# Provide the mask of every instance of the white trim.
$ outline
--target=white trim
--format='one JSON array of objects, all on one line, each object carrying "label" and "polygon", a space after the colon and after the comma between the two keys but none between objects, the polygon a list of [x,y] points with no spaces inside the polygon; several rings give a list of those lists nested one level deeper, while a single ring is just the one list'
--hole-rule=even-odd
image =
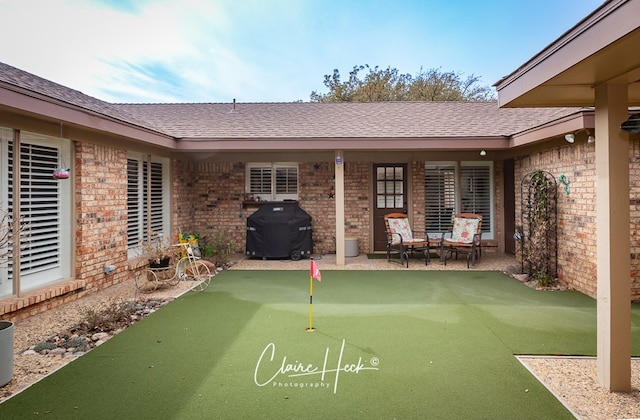
[{"label": "white trim", "polygon": [[[21,251],[22,259],[18,288],[21,293],[70,277],[72,273],[72,240],[74,239],[72,219],[72,180],[56,180],[51,176],[50,182],[44,183],[46,179],[38,166],[32,166],[30,171],[38,176],[38,183],[27,186],[31,194],[45,199],[45,205],[40,207],[29,207],[21,210],[21,215],[27,222],[31,221],[31,229],[27,237],[28,243],[36,243],[42,247],[35,251],[28,245]],[[71,144],[70,140],[21,131],[20,148],[33,146],[56,150],[55,155],[59,157],[54,163],[47,159],[48,154],[32,154],[37,163],[49,168],[52,174],[54,169],[71,163]],[[0,164],[2,175],[0,179],[0,196],[4,205],[9,206],[9,154],[8,143],[14,139],[13,130],[3,129],[2,151],[0,153]],[[9,268],[3,268],[1,272],[0,296],[16,294],[18,290],[13,290],[13,280],[9,278]],[[22,195],[26,194],[22,183],[14,181],[14,185],[20,185],[20,190],[14,192]],[[29,172],[29,165],[20,171],[22,177]],[[21,156],[21,150],[14,150],[14,159]],[[49,214],[45,213],[53,206],[57,207]],[[5,134],[11,137],[5,139]]]}]

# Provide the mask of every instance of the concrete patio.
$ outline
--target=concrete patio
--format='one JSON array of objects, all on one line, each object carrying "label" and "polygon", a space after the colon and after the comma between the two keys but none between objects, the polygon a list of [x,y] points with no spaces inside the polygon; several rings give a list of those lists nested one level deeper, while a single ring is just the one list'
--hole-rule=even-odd
[{"label": "concrete patio", "polygon": [[[424,259],[410,259],[408,268],[395,262],[389,262],[382,254],[371,259],[365,254],[361,253],[355,257],[347,257],[345,266],[337,266],[335,254],[316,255],[312,256],[316,261],[320,270],[419,270],[425,271],[442,270],[474,270],[509,271],[515,268],[519,270],[520,265],[513,256],[500,253],[490,250],[483,250],[482,257],[476,265],[468,269],[466,259],[462,255],[458,260],[452,259],[447,260],[446,266],[436,258],[432,258],[428,265],[424,264]],[[243,270],[308,270],[310,263],[309,257],[297,261],[287,260],[263,260],[259,258],[248,258],[242,255],[237,255],[232,259],[237,262],[230,269]]]}]

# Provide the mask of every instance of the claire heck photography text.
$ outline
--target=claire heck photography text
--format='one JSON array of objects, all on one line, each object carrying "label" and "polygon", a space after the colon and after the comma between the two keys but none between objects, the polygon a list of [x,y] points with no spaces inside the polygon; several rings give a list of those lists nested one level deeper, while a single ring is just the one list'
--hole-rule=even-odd
[{"label": "claire heck photography text", "polygon": [[317,362],[304,361],[299,358],[290,358],[284,353],[279,352],[275,343],[270,343],[265,346],[258,358],[254,372],[254,381],[257,386],[262,387],[266,386],[277,387],[304,388],[332,389],[335,395],[338,390],[338,386],[341,375],[358,375],[364,372],[373,371],[378,371],[379,359],[375,356],[364,359],[361,355],[357,359],[345,357],[345,350],[346,340],[343,339],[339,351],[326,347],[323,358],[320,352],[316,358]]}]

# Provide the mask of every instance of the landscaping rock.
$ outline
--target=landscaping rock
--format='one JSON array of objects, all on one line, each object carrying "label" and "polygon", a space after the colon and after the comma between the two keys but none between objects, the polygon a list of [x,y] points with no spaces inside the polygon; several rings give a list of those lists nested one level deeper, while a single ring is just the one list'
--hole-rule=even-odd
[{"label": "landscaping rock", "polygon": [[109,334],[105,332],[100,332],[96,333],[91,336],[91,340],[95,342],[105,339],[110,336],[109,335]]}]

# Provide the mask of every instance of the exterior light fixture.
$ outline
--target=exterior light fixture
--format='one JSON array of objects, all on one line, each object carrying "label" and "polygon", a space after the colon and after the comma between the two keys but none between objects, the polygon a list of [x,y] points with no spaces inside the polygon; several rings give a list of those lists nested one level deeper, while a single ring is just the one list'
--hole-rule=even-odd
[{"label": "exterior light fixture", "polygon": [[342,164],[342,158],[339,154],[337,157],[336,155],[336,160],[335,160],[338,165]]},{"label": "exterior light fixture", "polygon": [[485,151],[484,149],[480,151],[480,156],[486,156],[487,154],[486,149]]},{"label": "exterior light fixture", "polygon": [[575,134],[571,133],[570,134],[566,134],[564,138],[569,143],[574,143],[575,139]]},{"label": "exterior light fixture", "polygon": [[626,121],[621,124],[620,129],[628,133],[640,133],[640,113],[632,115],[626,120]]},{"label": "exterior light fixture", "polygon": [[593,135],[589,134],[587,138],[587,143],[594,143],[595,141],[595,137]]}]

